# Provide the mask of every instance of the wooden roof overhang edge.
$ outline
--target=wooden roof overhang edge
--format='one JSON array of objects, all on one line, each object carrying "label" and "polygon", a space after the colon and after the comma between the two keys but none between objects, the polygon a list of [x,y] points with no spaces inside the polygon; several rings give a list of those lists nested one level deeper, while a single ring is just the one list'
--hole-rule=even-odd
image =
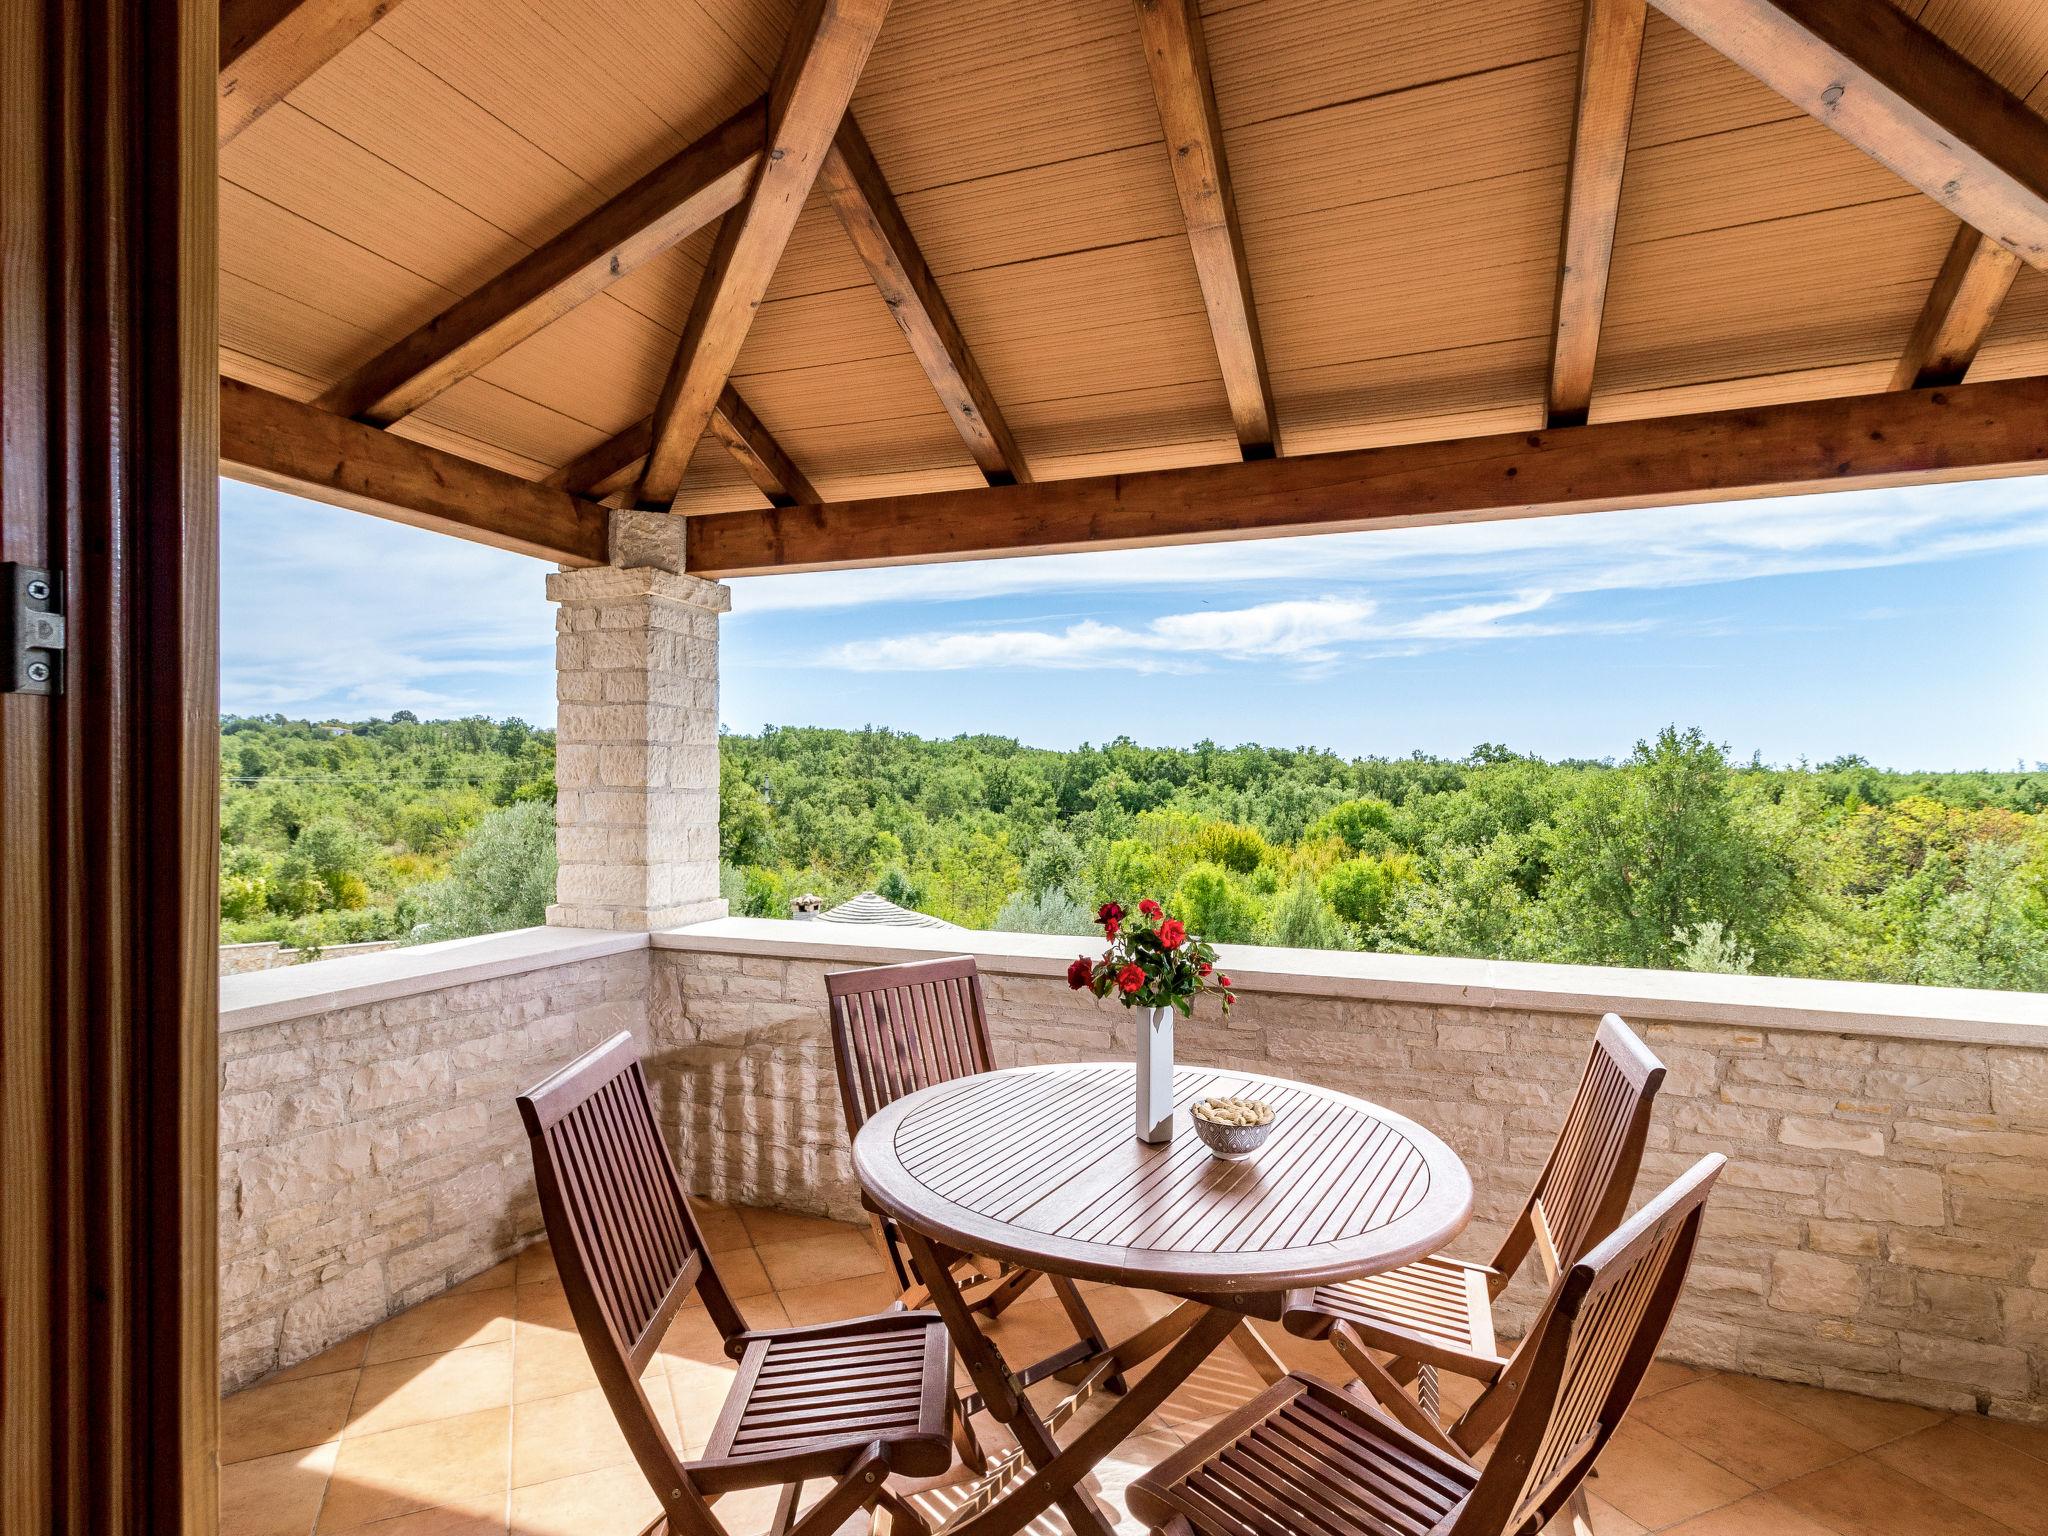
[{"label": "wooden roof overhang edge", "polygon": [[2048,467],[2048,377],[1977,384],[1273,459],[691,518],[687,532],[687,569],[716,578],[1468,522],[2016,475]]}]

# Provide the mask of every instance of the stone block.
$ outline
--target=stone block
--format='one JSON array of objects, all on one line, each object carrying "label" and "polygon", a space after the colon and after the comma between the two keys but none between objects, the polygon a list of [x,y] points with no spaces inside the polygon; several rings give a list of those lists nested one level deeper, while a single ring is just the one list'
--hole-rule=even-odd
[{"label": "stone block", "polygon": [[1884,1156],[1886,1143],[1883,1130],[1877,1125],[1843,1119],[1824,1119],[1787,1115],[1778,1123],[1777,1140],[1783,1145],[1805,1149],[1841,1151],[1876,1157]]},{"label": "stone block", "polygon": [[355,1267],[294,1301],[284,1312],[279,1329],[278,1356],[282,1365],[303,1360],[382,1320],[387,1313],[383,1266],[374,1263]]},{"label": "stone block", "polygon": [[1831,1217],[1878,1221],[1904,1226],[1942,1226],[1947,1218],[1945,1186],[1940,1176],[1928,1170],[1859,1162],[1827,1174],[1823,1203],[1824,1213]]}]

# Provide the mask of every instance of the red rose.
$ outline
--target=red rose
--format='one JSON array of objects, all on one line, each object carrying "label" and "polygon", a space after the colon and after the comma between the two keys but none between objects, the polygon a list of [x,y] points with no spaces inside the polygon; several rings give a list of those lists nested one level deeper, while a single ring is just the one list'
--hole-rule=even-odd
[{"label": "red rose", "polygon": [[1114,901],[1102,904],[1098,909],[1096,920],[1100,924],[1113,929],[1124,915],[1124,910]]},{"label": "red rose", "polygon": [[1212,964],[1206,961],[1198,963],[1198,974],[1205,977],[1210,975],[1213,970]]},{"label": "red rose", "polygon": [[1133,994],[1142,989],[1146,979],[1143,970],[1136,963],[1129,963],[1122,968],[1118,975],[1118,985],[1125,994]]},{"label": "red rose", "polygon": [[1120,919],[1113,916],[1104,921],[1106,939],[1114,943],[1120,929]]},{"label": "red rose", "polygon": [[1145,917],[1157,919],[1163,915],[1163,909],[1155,900],[1145,899],[1139,902],[1139,910]]},{"label": "red rose", "polygon": [[1181,920],[1169,918],[1162,922],[1158,931],[1160,942],[1168,949],[1177,948],[1185,939],[1185,929]]},{"label": "red rose", "polygon": [[1094,964],[1088,957],[1083,956],[1076,959],[1068,968],[1067,978],[1070,988],[1078,990],[1087,988],[1091,984]]},{"label": "red rose", "polygon": [[1217,975],[1217,984],[1224,989],[1229,989],[1232,985],[1230,978],[1226,975]]}]

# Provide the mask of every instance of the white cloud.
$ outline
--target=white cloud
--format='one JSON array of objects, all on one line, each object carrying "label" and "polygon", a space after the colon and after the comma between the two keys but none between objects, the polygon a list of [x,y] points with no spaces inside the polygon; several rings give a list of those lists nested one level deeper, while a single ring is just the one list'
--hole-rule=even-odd
[{"label": "white cloud", "polygon": [[1931,562],[2048,544],[2048,477],[1880,490],[1348,534],[735,580],[737,615],[977,599],[1054,592],[1238,589],[1289,583],[1329,590],[1345,583],[1371,583],[1377,593],[1391,583],[1452,582],[1542,587],[1556,594],[1693,586],[1765,577]]}]

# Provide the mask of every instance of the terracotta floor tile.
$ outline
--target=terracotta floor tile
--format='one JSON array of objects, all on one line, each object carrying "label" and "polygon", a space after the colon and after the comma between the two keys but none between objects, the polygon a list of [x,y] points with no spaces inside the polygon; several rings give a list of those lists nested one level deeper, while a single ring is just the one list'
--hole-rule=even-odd
[{"label": "terracotta floor tile", "polygon": [[738,1211],[733,1208],[699,1200],[693,1197],[690,1204],[707,1248],[716,1254],[752,1248],[753,1241]]},{"label": "terracotta floor tile", "polygon": [[[1677,1361],[1657,1360],[1651,1364],[1637,1395],[1639,1400],[1687,1385],[1702,1378],[1706,1374],[1694,1367]],[[1502,1349],[1505,1353],[1510,1347],[1503,1343]]]},{"label": "terracotta floor tile", "polygon": [[379,1521],[369,1527],[359,1528],[363,1536],[505,1536],[509,1496],[499,1495],[491,1500],[478,1500],[471,1509],[430,1509]]},{"label": "terracotta floor tile", "polygon": [[406,1358],[364,1367],[344,1436],[354,1437],[503,1406],[511,1401],[513,1385],[513,1342],[463,1347],[437,1355]]},{"label": "terracotta floor tile", "polygon": [[763,1208],[740,1207],[735,1209],[753,1244],[757,1247],[814,1237],[852,1234],[866,1238],[872,1229],[866,1226],[857,1226],[811,1215]]},{"label": "terracotta floor tile", "polygon": [[1600,1456],[1595,1492],[1624,1515],[1652,1530],[1731,1503],[1755,1490],[1746,1481],[1633,1418],[1618,1431]]},{"label": "terracotta floor tile", "polygon": [[598,1384],[586,1350],[574,1327],[566,1322],[539,1322],[521,1318],[516,1324],[513,1345],[513,1401],[522,1402],[586,1389]]},{"label": "terracotta floor tile", "polygon": [[518,1261],[516,1256],[489,1268],[451,1288],[447,1294],[461,1294],[478,1291],[504,1288],[515,1284]]},{"label": "terracotta floor tile", "polygon": [[1781,1485],[1773,1491],[1774,1498],[1846,1536],[2005,1536],[2008,1528],[1962,1505],[1946,1495],[1892,1470],[1869,1455],[1861,1455]]},{"label": "terracotta floor tile", "polygon": [[371,1364],[507,1340],[512,1336],[513,1292],[503,1289],[440,1296],[420,1304],[377,1326],[371,1333],[365,1360]]},{"label": "terracotta floor tile", "polygon": [[[636,1536],[660,1511],[660,1506],[636,1465],[611,1467],[512,1491],[510,1529],[512,1536]],[[728,1500],[721,1500],[717,1510],[721,1523],[725,1522]]]},{"label": "terracotta floor tile", "polygon": [[515,1257],[516,1282],[523,1285],[557,1278],[549,1242],[544,1237],[531,1244]]},{"label": "terracotta floor tile", "polygon": [[331,1441],[324,1445],[223,1465],[220,1475],[220,1517],[222,1536],[306,1536],[318,1515],[339,1447]]},{"label": "terracotta floor tile", "polygon": [[1712,1378],[1671,1389],[1639,1403],[1634,1411],[1638,1420],[1759,1488],[1766,1488],[1853,1455],[1851,1448]]},{"label": "terracotta floor tile", "polygon": [[780,1291],[885,1273],[887,1263],[864,1234],[844,1228],[819,1235],[761,1244],[754,1250],[775,1289]]},{"label": "terracotta floor tile", "polygon": [[343,1440],[317,1528],[324,1535],[417,1510],[440,1507],[473,1514],[487,1514],[506,1488],[511,1410],[503,1407]]},{"label": "terracotta floor tile", "polygon": [[223,1463],[250,1460],[321,1444],[339,1438],[357,1388],[357,1373],[353,1370],[260,1384],[226,1398],[221,1405],[220,1457]]},{"label": "terracotta floor tile", "polygon": [[1668,1528],[1663,1536],[1842,1536],[1838,1532],[1780,1501],[1769,1492],[1760,1492]]},{"label": "terracotta floor tile", "polygon": [[369,1336],[368,1331],[356,1335],[298,1364],[275,1373],[266,1379],[266,1384],[301,1379],[305,1377],[355,1368],[363,1363]]},{"label": "terracotta floor tile", "polygon": [[[1644,1536],[1645,1527],[1621,1513],[1596,1494],[1589,1494],[1587,1501],[1588,1511],[1591,1517],[1593,1536]],[[1566,1528],[1562,1525],[1553,1527],[1562,1536]]]},{"label": "terracotta floor tile", "polygon": [[1974,1416],[1959,1416],[1958,1420],[1977,1433],[1988,1436],[2037,1459],[2048,1461],[2048,1424],[2034,1425]]},{"label": "terracotta floor tile", "polygon": [[[511,1472],[511,1485],[514,1489],[560,1479],[632,1461],[632,1455],[601,1388],[591,1388],[584,1391],[517,1405],[514,1417]],[[666,1394],[665,1379],[659,1389]]]},{"label": "terracotta floor tile", "polygon": [[1951,1420],[1884,1445],[1870,1453],[1874,1460],[1950,1496],[1959,1503],[1999,1521],[2025,1536],[2048,1536],[2048,1463],[1974,1430],[1962,1420]]},{"label": "terracotta floor tile", "polygon": [[[843,1281],[778,1290],[777,1297],[785,1310],[789,1323],[795,1326],[875,1313],[887,1309],[899,1294],[892,1276],[874,1274]],[[750,1302],[745,1309],[751,1321],[754,1308]]]},{"label": "terracotta floor tile", "polygon": [[730,1296],[740,1298],[770,1294],[773,1288],[758,1253],[750,1247],[722,1251],[712,1250],[718,1275]]},{"label": "terracotta floor tile", "polygon": [[1729,1374],[1720,1378],[1730,1389],[1802,1423],[1856,1450],[1866,1450],[1940,1422],[1944,1415],[1925,1408],[1799,1384]]}]

